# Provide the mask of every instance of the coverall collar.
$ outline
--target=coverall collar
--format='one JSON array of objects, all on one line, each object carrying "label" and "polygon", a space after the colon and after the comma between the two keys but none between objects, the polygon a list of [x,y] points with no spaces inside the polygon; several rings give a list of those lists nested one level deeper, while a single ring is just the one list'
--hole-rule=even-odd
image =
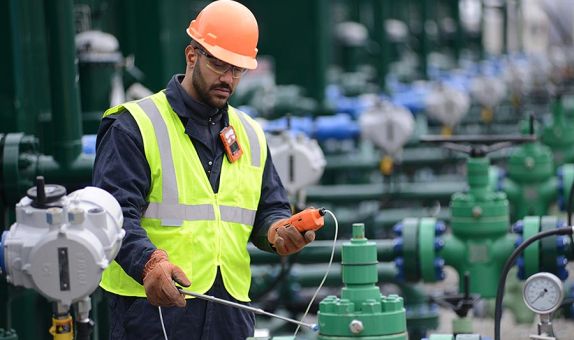
[{"label": "coverall collar", "polygon": [[[193,120],[194,123],[200,124],[205,126],[214,123],[218,124],[221,119],[224,119],[224,122],[228,122],[227,111],[228,106],[227,105],[223,108],[219,109],[211,107],[194,99],[186,92],[181,83],[184,77],[184,74],[175,74],[166,86],[166,96],[173,109],[180,117]],[[227,125],[227,123],[222,125]]]}]

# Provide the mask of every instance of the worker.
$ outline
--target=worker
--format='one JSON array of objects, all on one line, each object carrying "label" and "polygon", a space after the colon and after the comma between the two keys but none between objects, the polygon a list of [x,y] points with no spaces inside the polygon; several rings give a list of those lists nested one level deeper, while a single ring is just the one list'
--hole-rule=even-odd
[{"label": "worker", "polygon": [[254,316],[251,312],[195,298],[187,299],[176,289],[176,284],[191,291],[249,305],[250,260],[246,245],[249,241],[262,250],[287,255],[298,251],[315,238],[313,230],[302,233],[287,223],[291,211],[286,192],[274,167],[262,129],[252,118],[227,103],[246,71],[257,68],[258,25],[252,12],[242,4],[229,0],[218,0],[207,5],[186,28],[192,42],[185,48],[185,75],[175,75],[163,90],[148,97],[111,108],[105,112],[98,132],[93,184],[110,192],[119,202],[123,210],[125,235],[117,257],[104,272],[100,285],[109,297],[111,339],[164,339],[163,326],[168,339],[244,339],[254,334]]}]

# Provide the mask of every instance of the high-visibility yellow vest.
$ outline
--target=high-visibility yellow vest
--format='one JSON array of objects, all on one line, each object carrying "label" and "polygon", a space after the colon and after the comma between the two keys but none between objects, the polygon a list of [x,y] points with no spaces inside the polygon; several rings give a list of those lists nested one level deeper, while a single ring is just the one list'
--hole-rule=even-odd
[{"label": "high-visibility yellow vest", "polygon": [[[149,204],[142,217],[141,223],[153,245],[168,252],[170,262],[182,268],[192,283],[190,291],[205,293],[212,285],[216,277],[217,267],[221,270],[224,285],[228,292],[239,301],[250,301],[248,294],[251,281],[250,258],[246,247],[252,230],[261,192],[263,170],[267,155],[267,145],[263,131],[257,123],[244,113],[228,106],[229,124],[234,127],[238,141],[243,150],[243,156],[233,164],[223,159],[218,194],[214,193],[197,153],[180,119],[170,106],[163,91],[138,101],[126,103],[109,109],[104,113],[104,117],[127,109],[138,124],[143,140],[145,155],[151,169],[151,188],[147,198]],[[144,287],[128,276],[115,260],[104,272],[100,285],[103,289],[119,295],[145,297]]]}]

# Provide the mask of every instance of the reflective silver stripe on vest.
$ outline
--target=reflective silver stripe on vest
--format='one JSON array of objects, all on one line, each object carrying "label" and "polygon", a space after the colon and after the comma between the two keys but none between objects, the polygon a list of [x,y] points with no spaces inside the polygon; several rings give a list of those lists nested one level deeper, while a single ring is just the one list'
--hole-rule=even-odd
[{"label": "reflective silver stripe on vest", "polygon": [[179,202],[178,197],[175,168],[174,167],[168,130],[162,117],[154,102],[151,98],[147,98],[137,103],[139,105],[150,119],[154,128],[159,149],[162,172],[162,202],[166,204],[176,204]]},{"label": "reflective silver stripe on vest", "polygon": [[161,218],[161,224],[165,226],[181,226],[184,220],[214,220],[215,216],[212,205],[185,205],[179,204],[179,198],[177,188],[176,175],[172,155],[170,139],[167,127],[157,107],[151,98],[147,98],[137,103],[150,119],[154,128],[158,145],[161,162],[162,172],[162,203],[150,203],[144,214],[145,218]]},{"label": "reflective silver stripe on vest", "polygon": [[215,214],[212,204],[192,205],[157,203],[150,203],[143,217],[152,218],[162,218],[162,225],[167,226],[180,226],[184,220],[190,221],[205,220],[215,220]]},{"label": "reflective silver stripe on vest", "polygon": [[[157,107],[151,98],[146,98],[138,103],[151,122],[154,127],[160,155],[162,171],[162,203],[150,202],[144,214],[144,218],[150,218],[161,219],[162,226],[181,226],[184,220],[190,221],[205,220],[215,220],[215,214],[212,204],[192,205],[179,204],[179,198],[177,188],[176,175],[172,157],[171,146],[167,127]],[[255,211],[237,207],[229,206],[220,206],[222,221],[231,222],[253,225],[255,218]],[[256,166],[260,166],[260,147],[258,138],[254,129],[241,114],[243,113],[237,112],[246,130],[250,144],[252,153],[252,165]]]},{"label": "reflective silver stripe on vest", "polygon": [[257,134],[255,130],[248,120],[244,117],[244,113],[239,111],[235,110],[236,113],[242,122],[248,137],[250,146],[251,154],[251,161],[252,165],[256,167],[260,167],[261,163],[260,158],[261,160],[261,148]]},{"label": "reflective silver stripe on vest", "polygon": [[224,206],[220,206],[221,218],[223,221],[230,222],[238,223],[252,226],[254,223],[256,211],[232,206]]}]

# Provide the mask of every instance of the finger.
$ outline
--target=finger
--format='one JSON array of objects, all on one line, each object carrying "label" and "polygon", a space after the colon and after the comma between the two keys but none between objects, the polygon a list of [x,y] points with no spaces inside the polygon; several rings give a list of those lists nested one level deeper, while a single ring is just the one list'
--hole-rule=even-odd
[{"label": "finger", "polygon": [[289,250],[296,250],[301,248],[306,244],[305,240],[299,231],[293,226],[288,226],[290,227],[283,228],[284,235],[280,235],[286,238],[287,243],[285,243],[288,248],[293,248]]},{"label": "finger", "polygon": [[160,306],[161,304],[158,298],[155,297],[157,296],[151,295],[147,295],[147,299],[150,304],[154,306]]},{"label": "finger", "polygon": [[191,284],[190,280],[189,280],[184,272],[177,266],[173,268],[172,275],[172,279],[177,283],[182,286],[187,287],[189,287]]},{"label": "finger", "polygon": [[278,254],[282,255],[286,255],[287,253],[286,249],[285,248],[285,242],[283,238],[279,236],[277,236],[274,244],[276,250]]},{"label": "finger", "polygon": [[314,241],[316,236],[314,231],[308,230],[304,235],[305,239],[307,244],[313,241]]},{"label": "finger", "polygon": [[277,236],[277,229],[280,227],[274,226],[273,226],[269,229],[268,234],[268,240],[271,244],[275,244]]},{"label": "finger", "polygon": [[171,296],[165,299],[165,301],[159,306],[166,307],[171,307],[175,306],[180,307],[182,308],[186,306],[186,300],[183,294],[179,293],[179,290],[177,296]]},{"label": "finger", "polygon": [[163,298],[160,299],[164,302],[160,305],[167,307],[172,306],[185,307],[185,298],[174,285],[162,285],[162,292]]},{"label": "finger", "polygon": [[186,300],[183,294],[180,293],[179,297],[177,299],[175,304],[177,307],[184,308],[186,305]]},{"label": "finger", "polygon": [[282,229],[286,229],[285,228],[281,228],[279,229],[278,230],[275,245],[276,248],[281,255],[288,255],[289,253],[289,249],[291,245],[291,242],[287,236],[285,231]]}]

